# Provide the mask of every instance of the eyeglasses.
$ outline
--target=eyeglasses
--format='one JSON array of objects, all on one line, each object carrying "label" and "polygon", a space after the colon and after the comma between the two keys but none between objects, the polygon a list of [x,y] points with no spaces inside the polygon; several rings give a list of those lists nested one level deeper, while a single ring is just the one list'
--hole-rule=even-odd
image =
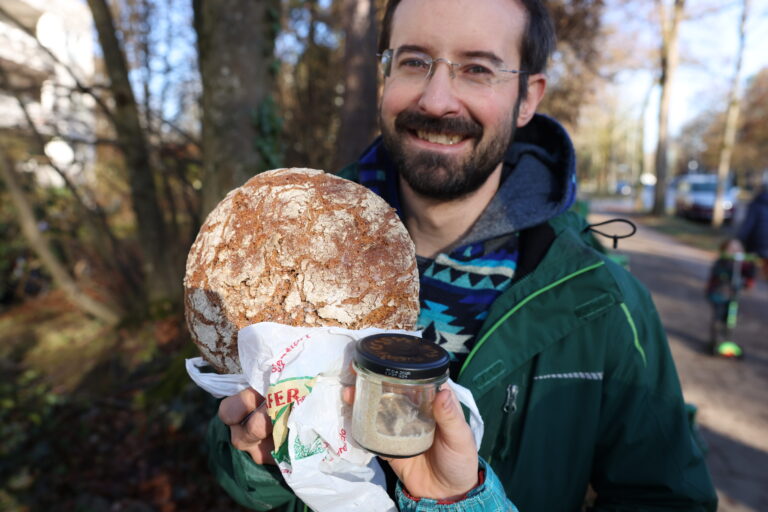
[{"label": "eyeglasses", "polygon": [[425,53],[405,47],[395,49],[388,49],[378,55],[384,76],[419,83],[429,79],[434,75],[437,63],[442,62],[449,66],[450,76],[458,86],[467,91],[493,87],[497,84],[507,81],[514,75],[519,75],[527,73],[526,71],[505,69],[491,56],[477,56],[460,63],[456,63],[444,58],[433,58]]}]

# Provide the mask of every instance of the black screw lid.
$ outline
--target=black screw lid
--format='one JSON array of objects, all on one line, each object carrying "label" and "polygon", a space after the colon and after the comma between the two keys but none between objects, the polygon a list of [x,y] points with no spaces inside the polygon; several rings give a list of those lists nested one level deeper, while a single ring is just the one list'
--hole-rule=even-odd
[{"label": "black screw lid", "polygon": [[356,346],[355,361],[361,367],[377,374],[408,380],[427,379],[444,375],[448,368],[449,358],[447,351],[437,344],[425,341],[418,337],[409,335],[384,333],[366,337],[357,341]]}]

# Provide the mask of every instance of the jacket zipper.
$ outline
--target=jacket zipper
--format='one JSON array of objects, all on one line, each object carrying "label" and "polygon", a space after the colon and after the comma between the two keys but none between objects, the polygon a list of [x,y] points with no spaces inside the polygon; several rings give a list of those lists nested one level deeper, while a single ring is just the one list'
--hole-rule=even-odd
[{"label": "jacket zipper", "polygon": [[511,412],[513,415],[517,409],[516,399],[520,388],[516,385],[509,384],[506,389],[506,398],[505,403],[503,407],[503,411],[508,414]]},{"label": "jacket zipper", "polygon": [[512,442],[511,443],[510,427],[509,429],[513,417],[517,410],[517,398],[519,391],[519,386],[515,384],[509,384],[506,389],[506,398],[502,409],[504,413],[503,419],[500,431],[502,438],[501,446],[499,454],[500,459],[504,459],[508,457]]}]

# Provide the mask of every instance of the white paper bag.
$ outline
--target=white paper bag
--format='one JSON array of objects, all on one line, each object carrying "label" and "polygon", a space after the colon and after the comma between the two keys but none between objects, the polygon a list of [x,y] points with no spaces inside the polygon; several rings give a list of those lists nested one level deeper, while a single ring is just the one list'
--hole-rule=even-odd
[{"label": "white paper bag", "polygon": [[[249,386],[265,397],[274,428],[275,448],[274,456],[287,483],[302,501],[314,510],[322,512],[342,512],[357,510],[389,512],[397,509],[386,493],[384,474],[374,455],[359,447],[350,436],[351,407],[343,403],[341,396],[343,386],[355,384],[351,368],[355,340],[377,333],[390,332],[419,335],[415,332],[368,329],[355,331],[339,328],[302,328],[273,323],[260,323],[243,328],[238,335],[239,356],[244,375],[221,375],[201,372],[202,358],[186,360],[189,375],[199,386],[218,397],[232,395]],[[482,438],[482,422],[470,391],[448,380],[459,400],[470,410],[470,423],[478,447]]]}]

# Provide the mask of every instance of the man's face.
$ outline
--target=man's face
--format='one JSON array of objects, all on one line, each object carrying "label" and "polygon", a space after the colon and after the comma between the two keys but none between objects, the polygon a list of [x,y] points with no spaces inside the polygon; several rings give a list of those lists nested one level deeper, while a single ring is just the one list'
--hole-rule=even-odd
[{"label": "man's face", "polygon": [[[452,79],[449,65],[441,62],[433,64],[432,78],[417,81],[403,79],[395,74],[385,79],[380,110],[380,123],[384,144],[406,183],[416,192],[425,197],[446,200],[456,199],[477,190],[499,166],[518,122],[518,75],[513,75],[490,86],[460,87],[458,74]],[[526,21],[525,11],[515,0],[403,0],[396,10],[392,25],[390,48],[415,47],[435,59],[442,58],[458,63],[470,61],[478,52],[496,57],[503,68],[518,69],[520,61],[519,48]]]}]

